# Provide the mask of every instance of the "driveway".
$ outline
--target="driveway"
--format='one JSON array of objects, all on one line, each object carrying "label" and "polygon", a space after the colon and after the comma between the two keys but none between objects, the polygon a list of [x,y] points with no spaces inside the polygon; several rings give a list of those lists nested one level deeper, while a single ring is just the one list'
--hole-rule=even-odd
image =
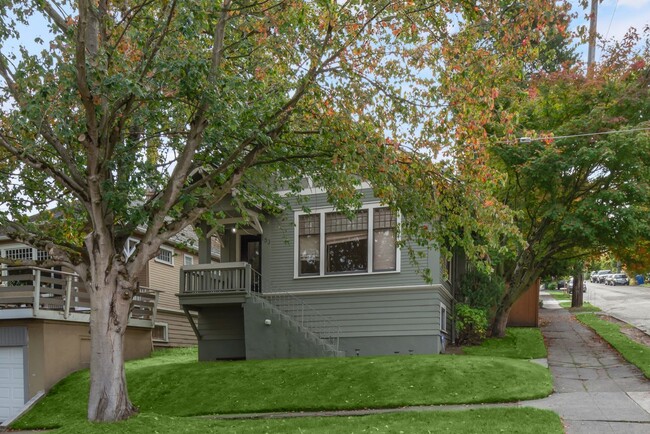
[{"label": "driveway", "polygon": [[635,326],[650,335],[650,288],[641,286],[607,286],[603,284],[587,283],[587,291],[584,295],[584,300],[598,307],[608,314]]}]

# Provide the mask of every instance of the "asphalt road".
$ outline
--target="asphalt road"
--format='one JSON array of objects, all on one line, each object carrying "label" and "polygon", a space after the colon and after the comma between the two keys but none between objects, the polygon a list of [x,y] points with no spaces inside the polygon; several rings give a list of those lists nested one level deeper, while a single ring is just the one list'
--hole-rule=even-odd
[{"label": "asphalt road", "polygon": [[599,284],[587,282],[587,291],[584,295],[584,301],[593,304],[609,314],[628,323],[632,324],[646,333],[650,335],[650,287],[636,286],[607,286],[603,284]]}]

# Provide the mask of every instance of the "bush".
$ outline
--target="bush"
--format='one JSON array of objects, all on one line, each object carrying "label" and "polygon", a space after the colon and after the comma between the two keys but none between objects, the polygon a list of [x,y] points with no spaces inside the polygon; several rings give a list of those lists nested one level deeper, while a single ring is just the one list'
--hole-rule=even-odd
[{"label": "bush", "polygon": [[497,306],[504,290],[504,282],[498,275],[488,275],[476,269],[470,269],[462,278],[459,286],[460,292],[458,298],[459,302],[463,303],[473,308],[481,309],[487,312]]},{"label": "bush", "polygon": [[456,323],[458,344],[463,345],[468,345],[477,344],[486,338],[488,323],[487,315],[485,310],[471,307],[468,305],[460,303],[456,305]]}]

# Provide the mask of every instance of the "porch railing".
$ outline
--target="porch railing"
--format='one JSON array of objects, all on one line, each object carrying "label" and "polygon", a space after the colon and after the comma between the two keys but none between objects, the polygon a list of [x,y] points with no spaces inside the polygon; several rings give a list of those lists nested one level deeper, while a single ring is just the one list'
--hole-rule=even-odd
[{"label": "porch railing", "polygon": [[[90,309],[90,296],[85,286],[76,274],[68,272],[35,267],[3,267],[0,274],[0,312],[4,311],[6,317],[11,317],[11,311],[29,309],[33,311],[33,317],[47,316],[51,319],[52,315],[40,315],[48,313],[56,313],[55,319],[61,316],[64,320],[73,317],[77,320],[84,320],[84,316],[89,317]],[[150,322],[152,327],[155,320],[158,300],[158,291],[147,288],[141,287],[139,292],[133,297],[130,320]]]},{"label": "porch railing", "polygon": [[180,286],[179,290],[181,294],[212,294],[236,292],[261,292],[261,275],[252,268],[250,264],[246,262],[233,262],[231,263],[188,265],[181,267]]}]

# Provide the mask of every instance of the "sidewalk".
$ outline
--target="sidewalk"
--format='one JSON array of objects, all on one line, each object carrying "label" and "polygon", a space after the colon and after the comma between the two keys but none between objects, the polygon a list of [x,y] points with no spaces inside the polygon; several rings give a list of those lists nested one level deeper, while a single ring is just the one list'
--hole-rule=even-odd
[{"label": "sidewalk", "polygon": [[650,383],[637,368],[627,362],[614,350],[590,329],[580,323],[565,309],[561,308],[557,302],[549,295],[542,295],[544,307],[540,312],[542,334],[545,338],[548,349],[548,364],[554,378],[555,393],[549,397],[537,401],[522,402],[521,405],[553,410],[561,416],[565,424],[567,434],[636,433],[650,433]]}]

